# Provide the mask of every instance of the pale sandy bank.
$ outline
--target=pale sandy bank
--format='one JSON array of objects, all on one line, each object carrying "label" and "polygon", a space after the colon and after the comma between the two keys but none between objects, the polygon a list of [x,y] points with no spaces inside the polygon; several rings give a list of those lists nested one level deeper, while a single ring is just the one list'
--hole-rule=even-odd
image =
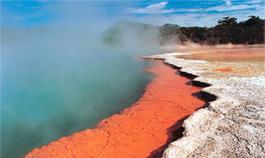
[{"label": "pale sandy bank", "polygon": [[184,137],[170,144],[163,154],[163,158],[209,157],[227,157],[231,158],[244,157],[265,157],[265,103],[265,88],[264,45],[254,46],[229,46],[201,47],[181,48],[176,52],[153,56],[151,57],[163,59],[168,63],[182,68],[180,71],[198,76],[192,80],[194,83],[199,82],[205,82],[212,85],[201,90],[216,95],[218,100],[211,102],[207,108],[200,109],[183,122],[185,127]]}]

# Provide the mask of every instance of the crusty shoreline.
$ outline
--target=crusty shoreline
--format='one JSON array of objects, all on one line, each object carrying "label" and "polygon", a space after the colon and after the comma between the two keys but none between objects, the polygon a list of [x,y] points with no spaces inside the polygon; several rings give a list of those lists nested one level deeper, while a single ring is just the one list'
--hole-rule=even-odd
[{"label": "crusty shoreline", "polygon": [[206,82],[212,86],[204,88],[201,90],[217,96],[217,100],[210,102],[208,107],[201,109],[194,113],[184,121],[183,127],[185,128],[184,137],[181,138],[170,144],[168,148],[164,151],[163,158],[202,157],[265,157],[265,131],[264,133],[265,125],[265,98],[264,94],[265,88],[265,76],[263,71],[257,72],[253,75],[237,76],[239,75],[228,75],[225,73],[212,72],[213,69],[218,70],[217,68],[228,66],[240,67],[242,63],[229,63],[213,63],[201,60],[187,60],[176,57],[178,56],[186,55],[190,53],[170,53],[166,54],[150,56],[147,58],[154,58],[163,59],[167,63],[180,68],[182,72],[192,74],[199,77],[194,78],[193,81]]},{"label": "crusty shoreline", "polygon": [[81,158],[85,157],[100,158],[128,158],[157,157],[162,155],[163,151],[168,144],[169,143],[176,139],[173,132],[179,128],[179,124],[183,123],[183,119],[190,115],[196,110],[204,106],[204,101],[203,101],[191,95],[201,90],[201,88],[185,84],[191,80],[176,74],[177,70],[173,69],[169,66],[164,64],[160,61],[155,61],[156,63],[149,71],[154,73],[155,75],[154,79],[148,84],[145,92],[142,97],[138,101],[128,108],[124,109],[121,113],[113,115],[101,121],[95,129],[89,129],[75,133],[69,136],[61,138],[46,145],[35,149],[26,155],[27,158],[68,157],[76,157]]}]

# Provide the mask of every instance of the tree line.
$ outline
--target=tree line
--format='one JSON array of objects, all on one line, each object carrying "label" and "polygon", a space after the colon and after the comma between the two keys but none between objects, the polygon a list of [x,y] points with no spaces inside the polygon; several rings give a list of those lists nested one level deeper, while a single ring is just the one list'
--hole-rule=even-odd
[{"label": "tree line", "polygon": [[237,22],[237,19],[233,17],[224,17],[223,19],[219,20],[216,26],[207,28],[208,27],[181,27],[177,25],[167,24],[164,25],[159,28],[160,32],[160,40],[161,44],[163,44],[172,41],[176,42],[177,39],[181,43],[189,41],[200,44],[208,44],[212,45],[217,44],[226,44],[230,43],[235,44],[260,44],[264,43],[264,39],[265,35],[264,33],[265,25],[265,20],[260,19],[258,16],[251,16],[246,20],[241,22]]}]

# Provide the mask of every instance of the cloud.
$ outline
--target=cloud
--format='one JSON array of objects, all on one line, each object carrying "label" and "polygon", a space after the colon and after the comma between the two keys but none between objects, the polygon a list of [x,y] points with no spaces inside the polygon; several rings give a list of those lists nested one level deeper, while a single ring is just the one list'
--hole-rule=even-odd
[{"label": "cloud", "polygon": [[232,4],[232,0],[224,0],[225,4],[213,6],[211,7],[202,8],[198,7],[194,8],[183,8],[169,9],[165,9],[168,3],[169,2],[162,2],[150,5],[144,8],[131,8],[127,9],[127,12],[131,13],[142,14],[155,14],[172,13],[176,14],[181,13],[195,13],[197,12],[198,14],[202,13],[213,12],[211,11],[218,12],[228,12],[239,11],[250,10],[254,10],[261,6],[262,1],[260,0],[256,0],[243,2],[240,4]]},{"label": "cloud", "polygon": [[171,13],[175,11],[171,9],[166,9],[166,7],[168,3],[169,2],[161,2],[159,3],[152,4],[146,7],[142,8],[129,8],[128,7],[127,12],[131,13],[140,14],[158,14]]},{"label": "cloud", "polygon": [[225,4],[225,6],[221,5],[207,8],[206,11],[214,11],[221,12],[228,11],[232,11],[249,10],[258,8],[261,5],[262,1],[260,0],[255,0],[244,2],[243,2],[240,4],[234,5],[232,4],[232,0],[224,0]]},{"label": "cloud", "polygon": [[264,2],[261,0],[253,0],[245,2],[247,4],[259,4]]},{"label": "cloud", "polygon": [[200,12],[209,12],[213,11],[218,12],[227,12],[236,11],[251,10],[259,8],[262,5],[260,0],[254,0],[250,2],[245,2],[240,4],[232,5],[231,0],[225,0],[225,4],[227,5],[219,5],[211,7],[205,8],[197,8],[183,9],[179,9],[175,11],[178,12],[184,12],[188,13]]},{"label": "cloud", "polygon": [[220,12],[225,11],[235,11],[240,10],[253,9],[259,6],[257,5],[247,5],[243,4],[241,5],[234,5],[227,7],[229,6],[218,6],[207,8],[206,11],[216,11]]},{"label": "cloud", "polygon": [[132,17],[131,20],[136,22],[147,23],[160,26],[167,23],[176,24],[180,25],[181,26],[212,26],[216,24],[217,22],[217,20],[221,19],[223,16],[219,14],[211,14],[213,15],[205,14],[199,14],[201,15],[189,13],[187,14],[171,14],[167,16],[163,16],[162,14],[158,14],[155,16],[150,15],[146,16],[136,17]]},{"label": "cloud", "polygon": [[226,5],[227,6],[231,6],[232,4],[231,0],[224,0]]},{"label": "cloud", "polygon": [[218,20],[222,19],[224,17],[234,17],[238,19],[238,21],[243,21],[248,19],[250,15],[257,16],[264,19],[265,17],[265,7],[263,6],[259,6],[250,10],[243,10],[227,12],[217,12],[213,14],[209,14],[208,12],[187,12],[180,14],[173,14],[165,15],[161,14],[144,16],[139,17],[135,17],[134,21],[138,22],[154,24],[155,25],[162,25],[168,23],[177,24],[181,26],[203,26],[201,27],[207,26],[207,27],[216,25]]},{"label": "cloud", "polygon": [[[162,14],[168,4],[167,2],[161,3],[163,4],[158,3],[148,6],[144,8],[134,8],[129,10],[130,13],[147,14],[144,16],[139,16],[136,14],[131,14],[130,19],[136,22],[150,23],[156,25],[161,25],[167,23],[173,23],[178,24],[182,26],[212,26],[216,25],[218,20],[222,18],[227,16],[236,18],[240,21],[246,20],[250,15],[259,16],[264,19],[264,12],[264,8],[262,0],[245,1],[240,3],[238,1],[233,1],[229,0],[227,1],[223,0],[224,3],[222,4],[213,3],[213,5],[206,6],[202,6],[198,5],[199,6],[184,7],[180,6],[165,12],[171,13],[169,14]],[[156,9],[150,11],[149,7],[153,8],[154,5]]]},{"label": "cloud", "polygon": [[20,26],[25,25],[29,25],[33,26],[38,23],[42,23],[43,24],[50,19],[52,15],[47,11],[50,6],[51,2],[44,3],[36,2],[32,3],[24,1],[22,1],[12,2],[6,1],[1,4],[2,14],[2,24],[3,26],[14,25]]}]

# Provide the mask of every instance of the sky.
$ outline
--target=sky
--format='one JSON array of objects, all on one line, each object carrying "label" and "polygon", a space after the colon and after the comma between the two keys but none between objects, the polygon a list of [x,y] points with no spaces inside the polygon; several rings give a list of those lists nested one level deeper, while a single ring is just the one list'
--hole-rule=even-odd
[{"label": "sky", "polygon": [[66,26],[72,26],[77,25],[87,27],[91,27],[91,29],[104,29],[117,22],[126,20],[127,21],[142,22],[157,25],[162,25],[166,23],[171,23],[183,26],[214,26],[217,22],[217,20],[227,16],[236,17],[239,21],[246,20],[250,15],[259,16],[264,19],[265,0],[166,0],[162,1],[154,0],[133,0],[117,0],[113,1],[109,0],[100,0],[96,1],[86,0],[75,1],[71,0],[60,0],[56,1],[42,0],[25,0],[15,1],[10,0],[6,1],[1,1],[1,26],[8,27],[28,27],[61,25]]}]

